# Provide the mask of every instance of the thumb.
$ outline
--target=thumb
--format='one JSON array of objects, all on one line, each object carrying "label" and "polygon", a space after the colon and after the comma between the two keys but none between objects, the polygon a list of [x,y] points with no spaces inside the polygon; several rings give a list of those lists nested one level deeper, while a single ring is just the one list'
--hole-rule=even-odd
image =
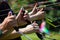
[{"label": "thumb", "polygon": [[43,8],[41,8],[40,11],[43,11]]},{"label": "thumb", "polygon": [[23,8],[22,6],[16,18],[17,20],[20,16],[21,19],[23,13],[22,12]]},{"label": "thumb", "polygon": [[11,16],[12,14],[12,12],[10,10],[8,13],[8,16]]},{"label": "thumb", "polygon": [[24,14],[27,15],[28,13],[28,11],[26,9]]},{"label": "thumb", "polygon": [[29,15],[28,16],[28,11],[26,9],[23,17],[27,19],[28,19]]},{"label": "thumb", "polygon": [[38,23],[37,25],[36,21],[33,22],[34,25],[38,26]]}]

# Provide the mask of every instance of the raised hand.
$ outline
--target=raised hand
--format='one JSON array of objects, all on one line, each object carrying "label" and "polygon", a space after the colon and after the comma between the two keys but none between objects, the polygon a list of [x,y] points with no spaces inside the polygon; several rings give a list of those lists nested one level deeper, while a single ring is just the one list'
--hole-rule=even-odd
[{"label": "raised hand", "polygon": [[44,10],[43,12],[43,8],[41,8],[36,14],[39,20],[40,19],[44,19],[45,15]]},{"label": "raised hand", "polygon": [[[38,11],[37,13],[31,15],[27,13],[29,12],[24,11],[26,12],[24,14],[23,12],[23,8],[21,8],[16,18],[18,25],[19,26],[21,26],[26,24],[28,23],[24,20],[34,21],[35,20],[43,19],[44,17],[44,13],[43,8]],[[34,7],[34,9],[35,9],[35,8]]]},{"label": "raised hand", "polygon": [[16,19],[19,27],[20,26],[26,24],[24,17],[25,17],[24,14],[25,14],[25,10],[22,8],[24,7],[22,7],[19,12],[17,16],[16,15]]},{"label": "raised hand", "polygon": [[44,13],[43,8],[39,10],[36,14],[28,16],[30,17],[30,20],[33,20],[44,19]]},{"label": "raised hand", "polygon": [[7,17],[6,17],[2,23],[3,29],[3,30],[8,29],[10,29],[12,27],[17,26],[17,23],[15,19],[16,17],[14,14],[13,16],[11,12],[9,12]]}]

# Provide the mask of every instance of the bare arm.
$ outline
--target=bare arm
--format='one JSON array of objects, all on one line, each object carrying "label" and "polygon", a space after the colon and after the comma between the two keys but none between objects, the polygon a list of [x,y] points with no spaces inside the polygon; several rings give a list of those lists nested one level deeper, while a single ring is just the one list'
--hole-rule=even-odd
[{"label": "bare arm", "polygon": [[39,30],[39,28],[38,24],[34,22],[34,23],[31,24],[26,26],[25,28],[20,28],[18,32],[14,30],[12,33],[16,33],[20,32],[25,34],[29,33],[33,33],[37,31],[35,30]]},{"label": "bare arm", "polygon": [[[39,28],[38,24],[34,23],[33,23],[29,25],[28,25],[24,28],[19,29],[19,30],[17,33],[17,31],[14,30],[12,33],[5,35],[6,36],[1,38],[5,39],[11,39],[21,36],[21,34],[20,34],[22,32],[24,34],[28,34],[36,32]],[[19,32],[20,32],[20,33],[18,33]]]}]

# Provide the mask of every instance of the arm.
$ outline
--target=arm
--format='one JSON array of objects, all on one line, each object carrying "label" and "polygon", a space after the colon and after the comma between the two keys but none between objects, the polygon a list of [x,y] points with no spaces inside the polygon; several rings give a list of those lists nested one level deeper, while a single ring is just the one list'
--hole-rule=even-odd
[{"label": "arm", "polygon": [[[19,32],[21,32],[25,34],[29,33],[33,33],[37,31],[35,30],[39,30],[37,29],[39,28],[36,23],[33,23],[29,25],[24,28],[20,29],[19,28]],[[20,34],[14,30],[13,32],[4,36],[4,38],[2,36],[3,40],[5,38],[6,39],[11,39],[21,36],[21,34]],[[33,24],[33,25],[32,26],[32,24]],[[12,35],[13,35],[13,36],[12,37]]]},{"label": "arm", "polygon": [[[25,28],[20,28],[18,32],[25,33],[23,34],[32,33],[37,32],[35,31],[40,29],[39,28],[38,24],[34,22],[34,23],[31,24],[26,26]],[[14,33],[18,33],[15,31],[11,32]]]},{"label": "arm", "polygon": [[[19,29],[19,32],[22,32],[23,34],[27,34],[30,33],[28,34],[32,33],[37,32],[35,31],[39,29],[39,26],[35,23],[32,24],[28,25],[24,28]],[[14,30],[14,31],[7,36],[4,37],[7,39],[11,39],[21,36],[21,34]],[[12,35],[13,35],[13,36],[12,37]]]}]

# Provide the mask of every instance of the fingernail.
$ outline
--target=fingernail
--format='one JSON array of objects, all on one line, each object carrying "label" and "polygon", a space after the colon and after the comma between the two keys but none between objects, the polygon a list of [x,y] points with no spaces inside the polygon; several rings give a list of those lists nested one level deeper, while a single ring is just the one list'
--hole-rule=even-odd
[{"label": "fingernail", "polygon": [[9,12],[12,16],[12,11],[10,11]]}]

